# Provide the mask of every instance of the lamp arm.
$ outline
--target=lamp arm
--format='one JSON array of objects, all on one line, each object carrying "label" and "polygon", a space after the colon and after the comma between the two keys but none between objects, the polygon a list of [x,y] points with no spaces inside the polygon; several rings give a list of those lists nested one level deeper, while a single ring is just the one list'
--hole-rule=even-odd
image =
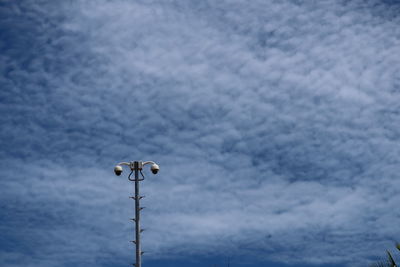
[{"label": "lamp arm", "polygon": [[143,166],[149,164],[157,164],[155,162],[151,161],[146,161],[142,163]]},{"label": "lamp arm", "polygon": [[132,164],[128,162],[121,162],[116,165],[124,165],[129,166]]}]

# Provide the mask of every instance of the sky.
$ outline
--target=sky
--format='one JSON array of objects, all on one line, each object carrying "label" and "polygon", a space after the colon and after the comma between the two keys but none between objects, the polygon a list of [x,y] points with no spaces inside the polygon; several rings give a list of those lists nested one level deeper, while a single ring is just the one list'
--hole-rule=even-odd
[{"label": "sky", "polygon": [[127,180],[127,169],[119,178],[113,174],[113,167],[120,161],[152,160],[160,164],[160,173],[154,176],[147,168],[140,188],[144,195],[142,211],[144,267],[169,266],[291,267],[318,266],[330,267],[367,266],[378,259],[400,239],[400,125],[400,1],[377,0],[260,0],[176,1],[80,0],[60,1],[2,0],[0,7],[0,265],[5,267],[102,266],[106,267],[127,266],[134,262],[133,231],[133,202],[128,198],[133,192],[133,184]]}]

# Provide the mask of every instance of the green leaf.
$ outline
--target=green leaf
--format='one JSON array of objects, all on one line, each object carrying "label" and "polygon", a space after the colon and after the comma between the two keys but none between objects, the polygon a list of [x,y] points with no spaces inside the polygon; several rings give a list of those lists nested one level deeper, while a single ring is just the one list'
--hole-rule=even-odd
[{"label": "green leaf", "polygon": [[397,266],[392,256],[389,251],[387,251],[389,262],[391,267],[396,267]]}]

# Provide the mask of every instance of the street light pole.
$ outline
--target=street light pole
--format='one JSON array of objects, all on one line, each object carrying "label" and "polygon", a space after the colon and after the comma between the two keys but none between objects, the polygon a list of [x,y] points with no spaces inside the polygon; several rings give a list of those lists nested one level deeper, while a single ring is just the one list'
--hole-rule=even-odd
[{"label": "street light pole", "polygon": [[135,204],[135,242],[134,242],[136,246],[136,262],[135,266],[137,267],[141,267],[141,255],[142,253],[140,245],[140,235],[141,231],[140,226],[140,209],[141,211],[140,202],[141,197],[139,194],[139,164],[136,160],[134,163],[135,181],[135,198],[134,196]]},{"label": "street light pole", "polygon": [[[135,195],[130,197],[135,200],[135,218],[131,219],[135,222],[135,240],[131,241],[135,244],[135,258],[136,260],[134,266],[137,267],[141,267],[141,255],[144,253],[141,250],[140,234],[144,230],[140,228],[140,211],[144,208],[140,206],[140,200],[145,196],[140,196],[139,189],[139,182],[145,179],[141,172],[144,165],[151,164],[151,170],[153,174],[157,174],[159,170],[159,166],[155,163],[151,161],[142,162],[140,161],[134,161],[132,162],[122,162],[117,165],[114,169],[115,174],[118,176],[122,174],[122,165],[126,165],[130,167],[131,171],[130,175],[128,177],[129,180],[135,182]],[[135,179],[131,179],[130,177],[133,171],[135,175]],[[142,174],[143,178],[139,180],[139,172]]]}]

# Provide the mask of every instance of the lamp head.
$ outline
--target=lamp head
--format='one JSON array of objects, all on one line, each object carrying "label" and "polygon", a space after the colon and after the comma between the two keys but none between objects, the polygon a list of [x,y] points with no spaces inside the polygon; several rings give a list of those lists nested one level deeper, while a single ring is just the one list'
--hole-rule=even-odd
[{"label": "lamp head", "polygon": [[115,175],[120,176],[122,174],[123,170],[122,166],[119,165],[115,166],[114,170],[115,174]]},{"label": "lamp head", "polygon": [[154,163],[151,165],[151,170],[153,174],[157,174],[160,169],[158,165]]}]

